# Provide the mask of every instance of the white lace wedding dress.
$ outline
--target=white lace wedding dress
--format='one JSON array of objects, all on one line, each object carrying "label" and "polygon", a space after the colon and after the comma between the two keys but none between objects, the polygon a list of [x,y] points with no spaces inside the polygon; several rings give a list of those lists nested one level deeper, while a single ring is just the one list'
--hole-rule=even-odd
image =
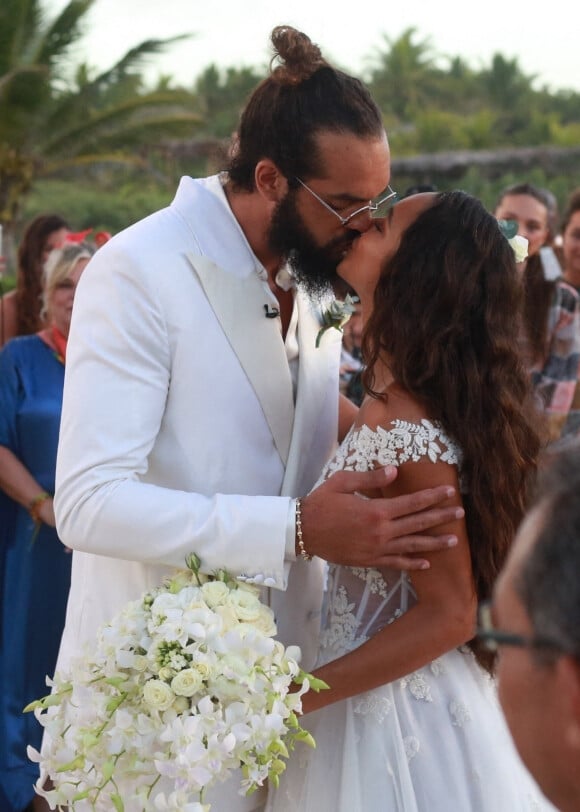
[{"label": "white lace wedding dress", "polygon": [[[415,673],[371,691],[334,704],[303,718],[303,723],[313,734],[317,744],[315,751],[299,744],[292,756],[278,790],[271,790],[267,812],[517,812],[554,809],[542,796],[518,758],[501,713],[492,679],[481,669],[468,649],[450,651]],[[322,665],[354,649],[412,607],[417,598],[407,574],[329,565],[318,665]],[[395,420],[390,430],[352,429],[320,479],[342,469],[364,471],[376,466],[428,459],[461,466],[460,451],[438,425],[423,419],[420,426]]]}]

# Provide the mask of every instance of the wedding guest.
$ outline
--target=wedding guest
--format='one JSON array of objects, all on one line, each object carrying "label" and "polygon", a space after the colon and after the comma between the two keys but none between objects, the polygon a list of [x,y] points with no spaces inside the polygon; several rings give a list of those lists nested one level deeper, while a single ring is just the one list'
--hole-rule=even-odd
[{"label": "wedding guest", "polygon": [[577,394],[580,356],[580,296],[570,285],[560,279],[546,279],[539,254],[540,248],[551,240],[550,199],[543,190],[529,184],[519,184],[502,191],[495,208],[497,219],[517,221],[519,234],[528,240],[528,257],[520,267],[524,290],[523,328],[521,339],[540,408],[546,416],[549,443],[575,436],[580,430],[580,393]]},{"label": "wedding guest", "polygon": [[[194,550],[208,571],[225,566],[231,573],[268,588],[282,642],[302,645],[304,666],[311,664],[317,648],[324,567],[307,559],[301,540],[302,530],[319,556],[355,565],[380,564],[414,568],[428,566],[423,551],[456,544],[455,535],[432,530],[456,512],[445,504],[450,488],[428,487],[416,494],[368,502],[357,494],[396,477],[393,467],[335,478],[307,495],[337,442],[339,409],[338,380],[341,332],[330,328],[315,346],[321,326],[321,307],[305,291],[326,292],[343,253],[392,199],[389,149],[380,111],[360,81],[331,66],[305,34],[285,25],[272,31],[275,59],[269,76],[254,90],[242,114],[226,174],[201,179],[183,178],[173,204],[115,236],[97,251],[86,272],[73,315],[57,467],[56,512],[60,538],[74,550],[70,597],[59,662],[62,668],[119,608],[160,582]],[[261,792],[243,799],[236,779],[216,788],[206,799],[217,809],[240,812],[261,806]],[[351,421],[355,406],[341,399],[342,423]],[[141,806],[119,789],[126,812]]]},{"label": "wedding guest", "polygon": [[[314,672],[330,689],[303,696],[304,724],[313,734],[317,748],[295,753],[268,801],[268,812],[370,812],[527,811],[549,809],[516,754],[495,695],[492,659],[474,636],[477,601],[488,599],[523,512],[541,446],[531,385],[517,350],[517,313],[522,298],[513,252],[494,218],[478,200],[460,191],[406,197],[353,244],[336,270],[360,297],[365,321],[363,348],[367,364],[363,378],[367,392],[355,423],[321,477],[328,482],[347,471],[366,471],[387,462],[400,468],[394,484],[366,494],[370,497],[410,493],[426,484],[445,484],[462,492],[453,500],[459,514],[446,528],[461,540],[456,548],[431,554],[431,571],[402,574],[386,566],[365,569],[329,564],[318,666]],[[315,536],[306,533],[303,540],[307,553]]]},{"label": "wedding guest", "polygon": [[[11,339],[0,352],[0,529],[3,564],[0,585],[0,787],[6,798],[1,812],[22,812],[33,799],[38,767],[27,760],[26,745],[40,746],[42,729],[31,714],[21,713],[26,704],[46,691],[45,677],[53,674],[63,626],[70,579],[71,558],[57,536],[53,506],[54,480],[68,334],[76,286],[93,250],[86,244],[71,244],[52,252],[47,260],[40,318],[48,325],[37,334]],[[35,797],[34,810],[48,809],[41,798]]]},{"label": "wedding guest", "polygon": [[14,336],[37,333],[43,325],[40,312],[42,295],[42,276],[43,266],[51,250],[60,246],[70,232],[69,224],[57,214],[42,214],[33,219],[28,225],[19,245],[16,288],[0,298],[0,347]]},{"label": "wedding guest", "polygon": [[497,582],[490,611],[484,613],[481,632],[482,640],[499,649],[498,672],[500,700],[515,743],[524,762],[535,777],[544,793],[561,812],[578,812],[580,808],[580,616],[580,504],[580,447],[575,444],[549,457],[533,504],[521,526],[504,568]]},{"label": "wedding guest", "polygon": [[564,281],[580,293],[580,188],[571,194],[561,224],[562,245],[563,277]]}]

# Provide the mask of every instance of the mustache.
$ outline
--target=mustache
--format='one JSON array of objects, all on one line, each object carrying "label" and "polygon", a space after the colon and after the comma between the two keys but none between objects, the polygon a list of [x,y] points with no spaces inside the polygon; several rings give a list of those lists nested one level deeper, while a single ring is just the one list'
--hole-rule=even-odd
[{"label": "mustache", "polygon": [[343,250],[347,248],[350,248],[359,235],[358,233],[345,233],[344,235],[338,236],[334,238],[328,243],[327,242],[326,248],[332,250]]}]

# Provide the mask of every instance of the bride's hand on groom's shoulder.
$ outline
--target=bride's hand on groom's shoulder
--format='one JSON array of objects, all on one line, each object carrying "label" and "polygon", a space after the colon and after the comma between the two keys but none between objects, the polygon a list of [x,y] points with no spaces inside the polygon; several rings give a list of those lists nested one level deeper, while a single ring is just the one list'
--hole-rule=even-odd
[{"label": "bride's hand on groom's shoulder", "polygon": [[436,535],[434,529],[459,518],[463,513],[462,509],[448,503],[456,492],[451,486],[443,485],[400,496],[369,498],[363,496],[381,493],[397,476],[397,470],[393,465],[366,472],[339,471],[301,500],[303,544],[307,553],[341,565],[367,567],[386,567],[404,570],[427,569],[430,563],[421,554],[445,549],[458,543],[455,535]]}]

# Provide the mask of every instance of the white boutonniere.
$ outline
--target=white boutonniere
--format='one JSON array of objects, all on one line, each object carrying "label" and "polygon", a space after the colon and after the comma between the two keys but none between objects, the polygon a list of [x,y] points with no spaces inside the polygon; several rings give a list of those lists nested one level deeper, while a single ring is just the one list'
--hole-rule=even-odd
[{"label": "white boutonniere", "polygon": [[528,240],[517,233],[518,231],[518,223],[514,220],[498,220],[498,224],[501,232],[507,240],[514,253],[516,263],[524,262],[528,255]]},{"label": "white boutonniere", "polygon": [[318,349],[323,334],[329,329],[334,328],[342,332],[345,325],[355,311],[356,299],[348,294],[344,301],[334,300],[326,310],[322,313],[322,326],[317,335],[316,340],[316,346]]}]

